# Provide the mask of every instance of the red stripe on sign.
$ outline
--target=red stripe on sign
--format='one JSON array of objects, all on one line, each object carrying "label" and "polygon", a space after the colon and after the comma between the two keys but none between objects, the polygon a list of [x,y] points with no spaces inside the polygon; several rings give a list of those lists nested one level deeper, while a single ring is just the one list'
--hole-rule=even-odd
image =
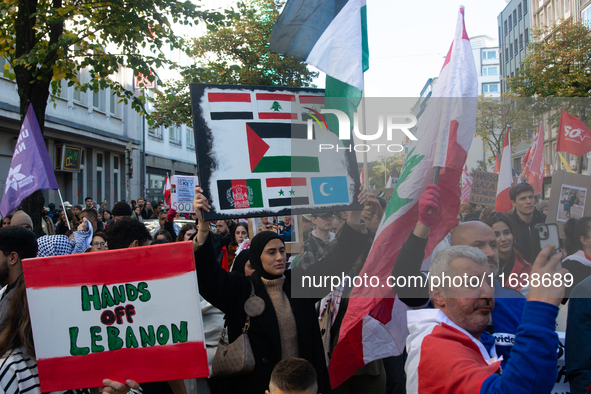
[{"label": "red stripe on sign", "polygon": [[266,183],[267,187],[279,187],[300,186],[306,186],[307,184],[306,178],[267,178]]},{"label": "red stripe on sign", "polygon": [[107,379],[122,382],[130,379],[140,383],[205,377],[209,377],[209,370],[204,342],[188,342],[171,345],[157,346],[142,348],[126,348],[81,356],[61,357],[37,360],[41,392],[49,392],[83,388],[102,387],[102,380]]},{"label": "red stripe on sign", "polygon": [[259,113],[259,119],[288,119],[297,120],[297,114],[295,113],[282,113],[276,112],[278,113]]},{"label": "red stripe on sign", "polygon": [[325,98],[323,96],[319,96],[299,95],[299,100],[301,104],[324,104],[324,102]]},{"label": "red stripe on sign", "polygon": [[251,102],[251,98],[250,93],[208,93],[208,98],[209,102]]},{"label": "red stripe on sign", "polygon": [[22,260],[23,269],[27,288],[32,289],[56,287],[67,287],[83,285],[107,285],[169,278],[195,271],[195,264],[192,243],[188,241],[179,243],[132,248],[118,250]]},{"label": "red stripe on sign", "polygon": [[295,101],[295,95],[278,94],[268,93],[257,93],[256,95],[256,99],[259,100],[263,100],[282,101]]},{"label": "red stripe on sign", "polygon": [[244,178],[243,180],[232,180],[232,192],[234,203],[234,209],[240,209],[249,208],[250,206],[249,202],[247,182]]}]

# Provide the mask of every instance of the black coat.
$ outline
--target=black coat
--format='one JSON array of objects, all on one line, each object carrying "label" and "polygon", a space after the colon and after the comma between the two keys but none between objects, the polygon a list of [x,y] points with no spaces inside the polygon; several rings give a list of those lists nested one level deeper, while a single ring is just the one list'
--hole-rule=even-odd
[{"label": "black coat", "polygon": [[512,225],[514,237],[515,247],[521,254],[524,260],[533,264],[541,249],[540,247],[538,233],[535,227],[536,224],[545,223],[546,219],[546,215],[543,214],[536,209],[534,209],[533,217],[530,223],[526,223],[520,218],[515,210],[511,213],[506,215]]},{"label": "black coat", "polygon": [[[275,311],[261,279],[257,274],[248,278],[234,272],[228,273],[217,264],[212,238],[208,236],[207,240],[195,254],[199,288],[200,293],[206,300],[226,314],[225,318],[228,326],[229,341],[233,342],[242,332],[246,319],[244,304],[251,294],[251,283],[255,284],[255,294],[264,300],[266,307],[262,315],[251,319],[251,323],[248,335],[255,359],[255,368],[252,373],[223,379],[223,392],[263,394],[268,386],[273,367],[281,360],[281,344],[279,327]],[[292,274],[296,275],[290,270],[286,270],[283,290],[289,300],[296,323],[299,349],[299,357],[308,360],[317,371],[319,392],[325,394],[331,391],[315,304],[319,299],[303,298],[292,298]],[[334,253],[321,264],[316,264],[306,270],[305,275],[321,275],[327,266],[337,265],[343,271],[348,272],[358,256],[357,242],[365,242],[367,237],[345,225]]]}]

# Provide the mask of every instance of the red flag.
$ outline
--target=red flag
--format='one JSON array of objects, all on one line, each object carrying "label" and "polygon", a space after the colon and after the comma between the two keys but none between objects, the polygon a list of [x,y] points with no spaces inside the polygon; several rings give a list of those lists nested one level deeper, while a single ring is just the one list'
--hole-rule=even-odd
[{"label": "red flag", "polygon": [[544,157],[543,132],[543,122],[540,122],[538,132],[528,151],[528,158],[525,164],[523,171],[524,176],[527,178],[529,183],[534,188],[534,194],[538,194],[542,192],[544,168],[544,162],[543,155]]},{"label": "red flag", "polygon": [[591,151],[591,132],[587,126],[578,118],[569,114],[564,110],[562,110],[557,141],[557,152],[567,152],[577,156],[582,156]]},{"label": "red flag", "polygon": [[461,203],[468,203],[470,198],[471,190],[472,185],[473,181],[468,169],[467,165],[465,165],[464,168],[462,187]]},{"label": "red flag", "polygon": [[512,206],[509,196],[509,190],[513,183],[511,160],[510,128],[508,126],[507,129],[504,141],[501,159],[500,169],[497,188],[497,193],[495,207],[495,211],[504,213],[510,210]]},{"label": "red flag", "polygon": [[163,189],[164,198],[163,198],[165,205],[170,206],[171,204],[171,185],[169,177],[167,172],[167,175],[165,180],[164,191]]},{"label": "red flag", "polygon": [[495,155],[495,164],[494,173],[498,174],[500,171],[500,165],[499,154]]},{"label": "red flag", "polygon": [[[532,146],[530,146],[527,151],[522,160],[521,163],[522,168],[525,169],[527,165],[527,163],[529,159],[532,147]],[[533,145],[533,143],[531,144]],[[540,126],[541,128],[541,125]]]}]

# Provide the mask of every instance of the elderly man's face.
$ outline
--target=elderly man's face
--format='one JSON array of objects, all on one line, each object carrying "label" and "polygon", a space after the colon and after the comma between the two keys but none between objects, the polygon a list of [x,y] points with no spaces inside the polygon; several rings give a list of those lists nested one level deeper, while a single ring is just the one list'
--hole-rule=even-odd
[{"label": "elderly man's face", "polygon": [[[452,286],[441,289],[436,289],[432,296],[434,305],[443,311],[449,319],[478,339],[479,339],[481,334],[491,322],[491,318],[495,303],[494,298],[494,290],[491,286],[490,275],[491,271],[489,265],[485,264],[479,264],[468,258],[458,258],[451,262],[450,266],[451,272],[445,274],[451,277],[463,277],[466,273],[467,283],[462,283],[462,286]],[[471,286],[470,278],[474,277],[473,284],[477,284],[476,277],[481,282],[484,275],[485,281],[480,285]]]}]

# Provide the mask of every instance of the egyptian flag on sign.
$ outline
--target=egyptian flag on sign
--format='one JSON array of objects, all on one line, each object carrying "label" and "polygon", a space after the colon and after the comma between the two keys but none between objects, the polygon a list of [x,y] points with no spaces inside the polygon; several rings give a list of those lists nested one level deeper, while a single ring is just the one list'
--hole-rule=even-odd
[{"label": "egyptian flag on sign", "polygon": [[221,180],[217,181],[220,204],[220,209],[223,210],[253,208],[263,208],[263,203],[261,181],[260,179],[244,179],[242,180]]}]

